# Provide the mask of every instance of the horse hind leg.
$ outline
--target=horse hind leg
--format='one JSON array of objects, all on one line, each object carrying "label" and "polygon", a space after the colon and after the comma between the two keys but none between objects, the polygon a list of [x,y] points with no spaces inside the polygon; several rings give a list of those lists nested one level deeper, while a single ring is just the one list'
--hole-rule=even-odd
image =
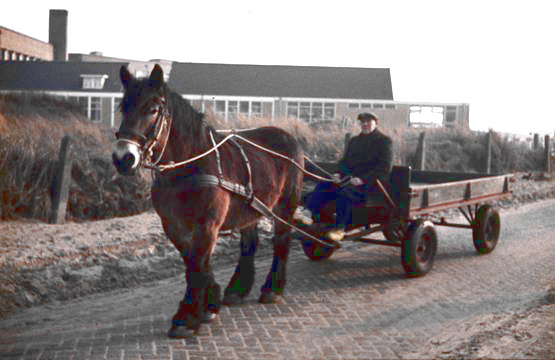
[{"label": "horse hind leg", "polygon": [[289,251],[289,229],[286,225],[275,223],[275,234],[273,238],[274,250],[274,254],[272,264],[266,280],[261,289],[261,295],[259,299],[260,303],[268,304],[273,303],[281,303],[286,280],[286,264]]},{"label": "horse hind leg", "polygon": [[[275,232],[272,240],[274,247],[274,255],[272,265],[265,282],[261,289],[261,295],[259,299],[259,303],[281,303],[286,282],[286,265],[290,247],[290,227],[277,220],[276,219],[274,229]],[[297,204],[295,196],[284,196],[278,208],[277,215],[283,219],[290,223]]]},{"label": "horse hind leg", "polygon": [[255,278],[255,274],[254,257],[257,247],[259,241],[257,227],[255,225],[241,231],[240,257],[234,274],[224,292],[223,304],[228,305],[238,305],[243,304],[244,300],[250,292],[253,286]]},{"label": "horse hind leg", "polygon": [[[261,289],[260,303],[281,303],[283,300],[283,294],[286,282],[286,265],[290,247],[290,236],[291,230],[289,226],[276,220],[274,228],[275,233],[273,238],[274,254],[272,265],[265,282]],[[287,177],[290,181],[286,186],[275,210],[276,215],[290,223],[291,223],[301,195],[303,180],[303,174],[294,167],[290,167]],[[299,154],[299,163],[303,163],[302,157]]]}]

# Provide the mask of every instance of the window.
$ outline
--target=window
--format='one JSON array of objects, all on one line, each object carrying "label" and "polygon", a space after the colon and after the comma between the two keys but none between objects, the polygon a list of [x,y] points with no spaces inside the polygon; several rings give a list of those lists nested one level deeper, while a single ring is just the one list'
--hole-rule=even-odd
[{"label": "window", "polygon": [[310,103],[308,102],[301,102],[300,105],[299,118],[306,122],[310,122],[311,111],[310,110]]},{"label": "window", "polygon": [[409,120],[410,126],[415,127],[440,127],[443,125],[444,115],[443,107],[439,106],[421,105],[413,105],[409,107],[410,112],[409,115]]},{"label": "window", "polygon": [[215,112],[221,114],[225,114],[226,106],[226,102],[223,100],[219,100],[215,101]]},{"label": "window", "polygon": [[79,104],[80,110],[80,111],[83,115],[88,117],[88,112],[89,104],[88,97],[78,97],[77,99]]},{"label": "window", "polygon": [[241,101],[239,104],[239,111],[243,114],[249,114],[249,102],[247,101]]},{"label": "window", "polygon": [[227,115],[228,119],[234,119],[237,117],[238,109],[238,101],[228,101],[227,106]]},{"label": "window", "polygon": [[287,102],[287,116],[299,118],[304,121],[308,123],[321,121],[326,120],[333,120],[335,117],[335,103],[326,103],[316,102],[312,103],[308,102]]},{"label": "window", "polygon": [[102,120],[102,99],[99,97],[91,97],[90,100],[90,120],[93,122],[101,122]]},{"label": "window", "polygon": [[251,102],[251,116],[258,117],[262,116],[262,103],[260,102]]},{"label": "window", "polygon": [[321,103],[312,103],[311,121],[313,122],[316,121],[321,121],[323,118],[323,104]]},{"label": "window", "polygon": [[445,125],[448,126],[454,126],[454,125],[456,121],[456,106],[448,106],[446,107],[445,116]]},{"label": "window", "polygon": [[236,113],[238,110],[238,102],[236,101],[228,101],[227,109],[228,113]]},{"label": "window", "polygon": [[362,105],[361,103],[361,108],[367,109],[371,108],[371,104],[369,103],[363,103]]},{"label": "window", "polygon": [[349,109],[358,109],[359,107],[359,103],[349,103],[348,106]]},{"label": "window", "polygon": [[83,74],[81,75],[82,81],[82,88],[85,89],[103,89],[105,81],[108,77],[108,75],[97,75]]},{"label": "window", "polygon": [[384,106],[382,105],[384,104],[376,103],[374,105],[373,103],[373,108],[376,109],[383,109]]},{"label": "window", "polygon": [[288,102],[287,105],[287,117],[291,117],[296,118],[298,117],[298,103],[296,102]]},{"label": "window", "polygon": [[396,108],[395,104],[385,104],[385,108],[390,110],[394,110]]},{"label": "window", "polygon": [[324,108],[324,119],[327,120],[333,120],[335,117],[335,104],[333,103],[325,103]]}]

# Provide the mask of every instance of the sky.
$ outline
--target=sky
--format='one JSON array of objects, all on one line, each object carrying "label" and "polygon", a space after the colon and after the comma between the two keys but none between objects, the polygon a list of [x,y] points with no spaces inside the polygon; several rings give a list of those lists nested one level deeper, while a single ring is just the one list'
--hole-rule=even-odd
[{"label": "sky", "polygon": [[68,9],[68,53],[102,52],[106,56],[138,60],[163,59],[183,62],[381,68],[390,68],[394,100],[415,102],[469,103],[470,108],[470,127],[474,130],[489,130],[522,134],[536,133],[553,135],[555,128],[555,25],[551,0],[502,1],[498,0],[364,0],[320,1],[288,0],[271,1],[257,0],[113,1],[21,0],[4,2],[0,11],[0,25],[47,42],[49,9]]}]

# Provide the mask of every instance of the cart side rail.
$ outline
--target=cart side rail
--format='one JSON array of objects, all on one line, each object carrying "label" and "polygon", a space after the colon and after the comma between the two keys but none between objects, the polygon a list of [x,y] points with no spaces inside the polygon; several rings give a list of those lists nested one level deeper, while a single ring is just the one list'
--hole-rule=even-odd
[{"label": "cart side rail", "polygon": [[509,198],[512,196],[509,186],[511,176],[507,175],[492,176],[482,177],[474,179],[435,184],[421,184],[415,183],[411,184],[408,193],[410,201],[408,217],[412,217],[443,210],[491,201]]}]

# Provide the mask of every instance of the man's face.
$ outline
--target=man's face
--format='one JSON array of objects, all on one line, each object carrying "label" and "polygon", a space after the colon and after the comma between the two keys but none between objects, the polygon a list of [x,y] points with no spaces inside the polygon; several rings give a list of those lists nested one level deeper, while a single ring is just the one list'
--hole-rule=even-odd
[{"label": "man's face", "polygon": [[376,129],[377,125],[377,123],[374,119],[367,121],[360,121],[360,124],[362,133],[367,134],[371,133],[372,132]]}]

